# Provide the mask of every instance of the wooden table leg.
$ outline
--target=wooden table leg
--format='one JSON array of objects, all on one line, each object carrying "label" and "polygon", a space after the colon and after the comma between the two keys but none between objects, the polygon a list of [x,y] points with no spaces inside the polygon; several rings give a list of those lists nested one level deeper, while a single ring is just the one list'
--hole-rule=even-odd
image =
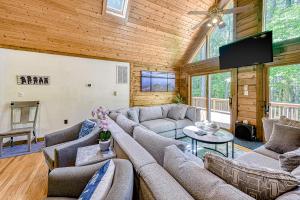
[{"label": "wooden table leg", "polygon": [[2,152],[3,144],[3,137],[0,137],[0,156],[2,156]]},{"label": "wooden table leg", "polygon": [[29,133],[28,136],[28,151],[31,152],[31,133]]}]

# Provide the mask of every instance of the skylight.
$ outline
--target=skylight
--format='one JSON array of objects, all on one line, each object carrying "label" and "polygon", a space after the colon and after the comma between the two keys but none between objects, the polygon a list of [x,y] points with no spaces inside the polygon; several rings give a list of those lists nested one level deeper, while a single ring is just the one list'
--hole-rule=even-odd
[{"label": "skylight", "polygon": [[128,4],[128,0],[107,0],[106,3],[106,12],[110,14],[111,14],[124,18],[126,17],[126,15]]}]

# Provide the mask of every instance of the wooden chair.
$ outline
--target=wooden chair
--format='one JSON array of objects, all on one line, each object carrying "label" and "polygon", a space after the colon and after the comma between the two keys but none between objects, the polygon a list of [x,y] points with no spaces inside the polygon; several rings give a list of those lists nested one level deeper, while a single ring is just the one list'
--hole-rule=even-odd
[{"label": "wooden chair", "polygon": [[6,138],[11,138],[11,147],[13,144],[13,137],[20,136],[27,136],[28,140],[28,151],[31,151],[31,134],[33,134],[35,143],[37,141],[36,136],[36,129],[35,131],[36,125],[37,115],[38,111],[39,101],[26,101],[22,102],[11,102],[11,130],[6,132],[0,133],[0,157],[2,153],[3,143],[3,139]]}]

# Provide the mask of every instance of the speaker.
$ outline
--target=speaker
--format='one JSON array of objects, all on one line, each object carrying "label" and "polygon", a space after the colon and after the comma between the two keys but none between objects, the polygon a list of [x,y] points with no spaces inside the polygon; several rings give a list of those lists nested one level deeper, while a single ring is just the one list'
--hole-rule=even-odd
[{"label": "speaker", "polygon": [[255,141],[256,139],[256,129],[254,125],[245,124],[241,122],[237,122],[235,125],[235,137],[246,140],[251,141]]}]

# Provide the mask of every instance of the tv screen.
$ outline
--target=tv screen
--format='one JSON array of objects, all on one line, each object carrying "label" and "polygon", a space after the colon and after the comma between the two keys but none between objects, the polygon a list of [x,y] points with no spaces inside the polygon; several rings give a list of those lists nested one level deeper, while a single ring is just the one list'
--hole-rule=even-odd
[{"label": "tv screen", "polygon": [[234,68],[259,64],[265,63],[274,61],[273,60],[272,35],[272,31],[267,31],[238,41],[233,43],[228,44],[219,48],[220,58],[219,56],[220,64],[220,68],[223,69]]}]

